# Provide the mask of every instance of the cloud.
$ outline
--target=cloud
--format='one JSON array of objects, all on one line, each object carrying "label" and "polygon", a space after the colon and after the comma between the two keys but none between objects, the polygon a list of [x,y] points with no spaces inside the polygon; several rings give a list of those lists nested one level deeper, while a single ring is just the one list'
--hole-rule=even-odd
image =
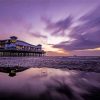
[{"label": "cloud", "polygon": [[60,20],[56,22],[53,22],[49,19],[43,17],[42,19],[46,24],[46,30],[50,31],[51,33],[51,35],[61,35],[59,36],[64,35],[65,35],[65,30],[69,28],[72,24],[72,18],[73,17],[69,16],[67,18]]},{"label": "cloud", "polygon": [[80,18],[79,21],[80,21],[83,23],[79,25],[75,27],[74,27],[69,35],[69,37],[74,41],[64,41],[59,44],[53,46],[53,47],[58,48],[63,48],[65,50],[76,50],[91,49],[100,47],[100,13],[99,11],[100,7],[97,7],[96,9],[91,12],[89,12]]},{"label": "cloud", "polygon": [[47,36],[43,35],[42,34],[37,32],[38,33],[30,33],[31,35],[37,38],[45,38],[46,40]]}]

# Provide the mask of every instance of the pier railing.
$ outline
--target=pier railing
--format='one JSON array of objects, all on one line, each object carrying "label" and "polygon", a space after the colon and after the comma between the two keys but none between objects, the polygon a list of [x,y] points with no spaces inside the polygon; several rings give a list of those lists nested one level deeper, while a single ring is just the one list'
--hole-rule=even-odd
[{"label": "pier railing", "polygon": [[45,53],[47,53],[43,50],[29,50],[21,49],[23,50],[11,49],[0,49],[0,56],[44,56]]}]

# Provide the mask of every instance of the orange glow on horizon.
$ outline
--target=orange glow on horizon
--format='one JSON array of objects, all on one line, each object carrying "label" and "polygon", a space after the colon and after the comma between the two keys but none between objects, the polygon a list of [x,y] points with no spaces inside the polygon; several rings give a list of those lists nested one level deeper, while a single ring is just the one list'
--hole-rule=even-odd
[{"label": "orange glow on horizon", "polygon": [[92,49],[86,49],[89,51],[100,51],[100,47]]},{"label": "orange glow on horizon", "polygon": [[59,55],[64,55],[62,56],[66,55],[69,55],[69,52],[65,51],[62,49],[57,48],[53,48],[52,45],[45,45],[44,49],[48,54],[49,56],[49,52],[51,55],[51,53],[58,56]]}]

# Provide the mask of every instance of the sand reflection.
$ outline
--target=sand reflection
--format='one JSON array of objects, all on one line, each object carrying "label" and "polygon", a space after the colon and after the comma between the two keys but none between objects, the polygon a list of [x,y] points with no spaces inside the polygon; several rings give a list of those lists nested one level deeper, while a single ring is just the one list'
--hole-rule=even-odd
[{"label": "sand reflection", "polygon": [[22,72],[18,72],[16,76],[14,77],[10,77],[5,73],[0,72],[0,98],[4,99],[8,99],[12,100],[14,99],[21,100],[19,99],[36,100],[91,100],[100,99],[100,75],[99,73],[89,72],[85,72],[70,70],[63,71],[59,69],[47,68],[31,68],[26,70],[25,70]]}]

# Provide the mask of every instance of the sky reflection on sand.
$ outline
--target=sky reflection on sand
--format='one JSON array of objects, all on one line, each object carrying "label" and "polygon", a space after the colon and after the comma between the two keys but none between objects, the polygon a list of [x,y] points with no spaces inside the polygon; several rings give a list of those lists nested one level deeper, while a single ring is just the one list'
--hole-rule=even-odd
[{"label": "sky reflection on sand", "polygon": [[[54,98],[50,100],[72,100],[70,97],[72,94],[72,98],[76,100],[90,100],[88,99],[83,99],[82,95],[87,94],[87,95],[91,93],[89,92],[94,89],[100,89],[100,75],[99,73],[89,72],[85,72],[70,70],[63,71],[59,69],[47,68],[31,68],[22,72],[18,72],[15,77],[10,77],[5,73],[0,72],[0,93],[3,95],[0,95],[0,97],[4,98],[2,97],[5,95],[8,99],[10,96],[11,100],[14,94],[15,98],[20,97],[17,99],[21,98],[23,99],[24,97],[29,99],[30,98],[35,98],[36,100],[40,100],[41,95],[41,94],[45,94],[46,95],[42,97],[49,97],[48,98],[44,100],[48,100],[50,99],[49,96],[51,97]],[[71,93],[71,94],[68,93],[72,92]],[[94,100],[93,98],[92,100]],[[100,94],[100,91],[99,92]],[[49,95],[48,94],[49,92]],[[42,100],[43,98],[41,99]],[[61,98],[63,99],[60,99]],[[78,99],[75,99],[76,98]]]}]

